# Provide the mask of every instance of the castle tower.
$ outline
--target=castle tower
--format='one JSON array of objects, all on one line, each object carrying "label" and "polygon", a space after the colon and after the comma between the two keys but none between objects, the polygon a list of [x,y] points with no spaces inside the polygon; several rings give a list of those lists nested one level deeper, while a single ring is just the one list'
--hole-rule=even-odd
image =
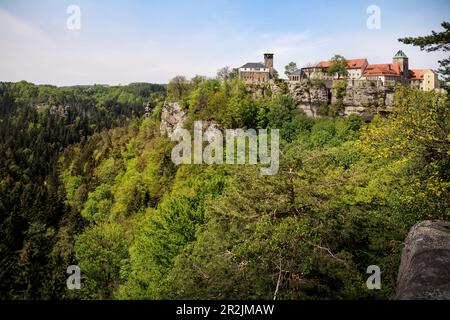
[{"label": "castle tower", "polygon": [[409,67],[408,58],[402,50],[399,50],[395,56],[393,58],[393,64],[397,64],[400,66],[400,70],[402,74],[404,79],[408,79]]},{"label": "castle tower", "polygon": [[265,53],[264,56],[264,65],[268,68],[272,69],[273,67],[273,58],[274,54],[272,53]]}]

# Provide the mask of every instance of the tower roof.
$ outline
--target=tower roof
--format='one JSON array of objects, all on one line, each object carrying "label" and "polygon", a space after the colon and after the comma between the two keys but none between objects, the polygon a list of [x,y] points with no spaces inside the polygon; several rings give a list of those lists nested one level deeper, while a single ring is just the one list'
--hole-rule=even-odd
[{"label": "tower roof", "polygon": [[401,50],[399,50],[394,57],[395,58],[407,58],[407,57],[403,51]]}]

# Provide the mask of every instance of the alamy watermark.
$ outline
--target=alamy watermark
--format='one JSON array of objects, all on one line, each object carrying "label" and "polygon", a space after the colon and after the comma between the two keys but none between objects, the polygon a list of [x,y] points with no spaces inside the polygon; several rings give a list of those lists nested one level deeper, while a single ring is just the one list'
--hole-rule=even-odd
[{"label": "alamy watermark", "polygon": [[77,5],[69,5],[66,10],[66,13],[70,15],[69,16],[66,21],[66,27],[70,30],[80,30],[81,28],[81,10],[79,6]]},{"label": "alamy watermark", "polygon": [[[170,136],[171,140],[180,142],[172,149],[171,158],[176,165],[183,164],[223,164],[225,154],[225,164],[259,164],[264,165],[260,169],[262,175],[273,175],[277,173],[279,168],[279,129],[271,129],[269,134],[267,129],[259,129],[258,132],[254,129],[226,129],[224,133],[214,126],[209,126],[203,134],[203,125],[202,121],[194,121],[194,128],[193,149],[192,144],[191,133],[185,129],[177,129]],[[204,148],[204,142],[208,143]],[[224,139],[225,141],[225,150],[224,147]]]},{"label": "alamy watermark", "polygon": [[381,29],[381,10],[379,6],[375,5],[371,5],[367,7],[366,12],[366,13],[370,15],[367,19],[366,21],[366,25],[369,30],[377,30]]},{"label": "alamy watermark", "polygon": [[77,290],[81,289],[81,270],[79,266],[75,265],[69,265],[67,269],[67,273],[71,275],[67,278],[66,284],[68,289],[71,290]]},{"label": "alamy watermark", "polygon": [[379,266],[375,265],[370,265],[369,267],[368,265],[366,272],[367,274],[371,274],[368,278],[366,282],[366,285],[369,290],[377,289],[381,289],[381,271]]}]

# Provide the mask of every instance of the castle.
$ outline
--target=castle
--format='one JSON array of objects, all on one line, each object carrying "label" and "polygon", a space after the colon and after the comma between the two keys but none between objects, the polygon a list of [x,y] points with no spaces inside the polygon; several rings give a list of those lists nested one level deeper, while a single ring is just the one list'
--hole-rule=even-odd
[{"label": "castle", "polygon": [[240,80],[247,84],[252,83],[260,83],[269,81],[273,75],[273,53],[264,53],[264,63],[258,62],[249,62],[242,66],[238,70],[238,75]]},{"label": "castle", "polygon": [[[401,49],[394,55],[392,63],[378,64],[369,64],[366,58],[347,60],[347,75],[345,78],[352,81],[366,81],[375,82],[382,85],[395,84],[399,82],[413,86],[425,91],[430,91],[438,88],[438,77],[436,72],[431,69],[409,69],[409,59]],[[270,81],[273,76],[273,54],[267,52],[264,56],[264,63],[247,63],[238,69],[239,78],[246,83],[258,83]],[[289,75],[288,82],[300,82],[309,79],[335,80],[340,77],[337,75],[328,75],[327,70],[333,62],[329,61],[323,61],[313,66],[297,69]]]}]

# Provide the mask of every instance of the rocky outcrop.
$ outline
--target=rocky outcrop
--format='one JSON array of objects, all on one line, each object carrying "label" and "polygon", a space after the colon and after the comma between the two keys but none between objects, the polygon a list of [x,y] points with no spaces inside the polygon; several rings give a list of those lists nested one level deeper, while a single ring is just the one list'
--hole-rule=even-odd
[{"label": "rocky outcrop", "polygon": [[176,129],[181,129],[186,118],[187,113],[180,105],[178,102],[165,102],[162,108],[160,130],[161,134],[167,134],[169,137]]},{"label": "rocky outcrop", "polygon": [[354,114],[361,115],[369,113],[373,114],[383,112],[390,112],[393,100],[393,96],[394,94],[392,89],[384,87],[372,87],[369,86],[365,87],[347,87],[345,95],[343,99],[344,115],[349,115]]},{"label": "rocky outcrop", "polygon": [[[354,82],[348,84],[340,102],[342,105],[340,114],[346,116],[354,114],[364,116],[372,116],[376,113],[391,112],[394,92],[393,88],[381,86],[372,86],[367,82],[364,83],[360,82],[356,86]],[[288,89],[298,107],[304,111],[309,116],[316,117],[322,115],[323,111],[330,105],[337,102],[338,98],[336,92],[332,87],[333,85],[330,80],[330,83],[307,84],[306,82],[288,82]]]},{"label": "rocky outcrop", "polygon": [[67,119],[69,115],[69,111],[70,107],[69,105],[52,105],[52,106],[44,104],[38,104],[34,107],[38,110],[48,110],[51,115],[56,116]]},{"label": "rocky outcrop", "polygon": [[306,83],[290,82],[288,84],[288,89],[294,101],[300,109],[304,111],[306,115],[314,117],[319,116],[319,111],[320,107],[326,105],[330,104],[331,100],[331,91],[324,86],[318,85],[307,85]]},{"label": "rocky outcrop", "polygon": [[144,117],[149,117],[154,108],[152,103],[151,102],[147,102],[149,103],[145,104],[144,109]]},{"label": "rocky outcrop", "polygon": [[405,241],[401,259],[401,263],[398,276],[396,293],[394,299],[408,300],[425,299],[443,299],[450,300],[450,222],[442,221],[423,221],[412,227]]},{"label": "rocky outcrop", "polygon": [[[331,80],[328,82],[318,82],[313,84],[304,82],[286,82],[288,92],[292,97],[296,105],[309,116],[316,117],[323,115],[324,111],[332,104],[339,102],[342,106],[339,115],[346,116],[354,114],[362,116],[366,118],[370,118],[376,113],[391,112],[394,93],[393,88],[378,86],[372,86],[367,82],[355,84],[355,82],[349,83],[346,88],[342,98],[338,101],[336,90],[332,89],[333,84]],[[161,134],[171,135],[178,128],[182,128],[186,115],[186,111],[182,108],[178,102],[165,102],[162,109],[160,130]],[[265,96],[267,94],[276,94],[280,92],[285,92],[285,87],[272,82],[262,84],[255,84],[249,87],[255,97]],[[147,116],[150,110],[148,105],[145,110]]]}]

